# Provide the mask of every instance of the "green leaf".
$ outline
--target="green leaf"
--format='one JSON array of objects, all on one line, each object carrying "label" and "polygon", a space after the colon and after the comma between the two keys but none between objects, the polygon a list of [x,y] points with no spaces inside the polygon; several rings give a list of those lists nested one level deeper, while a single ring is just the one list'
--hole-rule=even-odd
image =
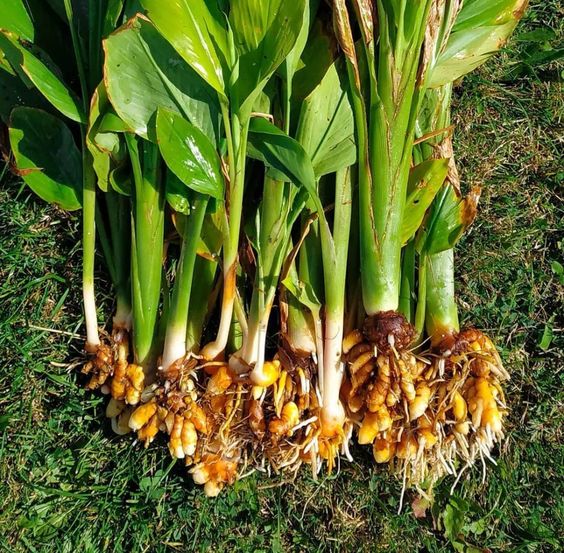
[{"label": "green leaf", "polygon": [[176,0],[172,2],[164,2],[160,0],[141,0],[141,4],[147,10],[148,15],[160,32],[183,58],[203,79],[221,95],[225,95],[225,85],[223,73],[223,67],[227,62],[228,57],[227,34],[225,23],[225,18],[218,8],[215,0]]},{"label": "green leaf", "polygon": [[86,123],[86,116],[82,109],[78,98],[44,62],[21,44],[16,36],[6,32],[0,32],[0,49],[15,70],[24,74],[50,103],[65,116],[77,122]]},{"label": "green leaf", "polygon": [[300,59],[306,45],[310,31],[311,19],[314,18],[318,7],[318,0],[307,1],[301,28],[297,39],[294,45],[279,68],[278,73],[283,79],[287,79],[291,86],[295,74],[300,64]]},{"label": "green leaf", "polygon": [[316,177],[331,173],[354,164],[356,160],[356,151],[353,115],[347,92],[346,79],[338,72],[337,68],[333,63],[318,86],[303,102],[296,137],[310,157]]},{"label": "green leaf", "polygon": [[98,185],[103,191],[107,191],[109,181],[111,172],[116,168],[116,164],[124,161],[126,154],[124,143],[116,132],[101,129],[106,117],[111,109],[104,84],[100,83],[94,93],[91,102],[91,106],[89,116],[89,127],[86,136],[86,145],[93,158],[93,166],[98,178]]},{"label": "green leaf", "polygon": [[195,126],[179,115],[169,110],[159,109],[157,115],[157,136],[161,153],[167,165],[187,187],[200,193],[209,195],[219,200],[223,199],[224,189],[224,180],[221,168],[221,162],[213,145],[205,135]]},{"label": "green leaf", "polygon": [[[171,170],[166,170],[165,192],[167,201],[176,212],[187,215],[191,212],[188,190],[186,186]],[[178,231],[179,223],[184,221],[174,221]],[[182,233],[179,229],[179,233],[182,234]]]},{"label": "green leaf", "polygon": [[437,193],[443,184],[447,175],[449,160],[445,159],[435,159],[425,161],[419,164],[411,170],[409,179],[408,188],[409,191],[404,210],[404,214],[401,232],[402,245],[405,245],[410,238],[414,235],[420,226],[426,213]]},{"label": "green leaf", "polygon": [[545,324],[543,333],[540,341],[539,346],[543,351],[547,351],[549,349],[554,337],[553,326],[553,322],[555,317],[554,314],[546,324]]},{"label": "green leaf", "polygon": [[108,110],[103,114],[99,123],[98,131],[104,133],[115,133],[134,132],[113,110],[108,103]]},{"label": "green leaf", "polygon": [[81,155],[75,143],[71,132],[61,120],[41,110],[25,107],[13,109],[9,129],[10,143],[15,159],[18,172],[29,187],[45,201],[56,204],[63,209],[71,211],[81,208],[82,171]]},{"label": "green leaf", "polygon": [[11,419],[14,416],[9,414],[5,414],[0,416],[0,432],[4,432],[8,427]]},{"label": "green leaf", "polygon": [[302,102],[306,97],[310,95],[322,80],[333,63],[333,37],[328,34],[326,27],[321,21],[316,20],[313,25],[309,33],[307,44],[301,56],[300,63],[297,69],[293,82],[292,101]]},{"label": "green leaf", "polygon": [[91,103],[91,107],[89,115],[89,126],[85,141],[86,145],[92,156],[93,167],[97,177],[97,181],[98,185],[102,191],[106,192],[108,188],[109,176],[111,169],[111,160],[109,152],[102,150],[96,143],[96,128],[101,115],[103,101],[100,97],[101,94],[100,89],[104,89],[103,96],[107,102],[107,96],[102,82],[94,92]]},{"label": "green leaf", "polygon": [[551,268],[553,273],[557,276],[558,280],[561,285],[564,285],[564,267],[561,263],[556,260],[551,261]]},{"label": "green leaf", "polygon": [[306,0],[268,0],[231,0],[230,21],[233,32],[236,49],[239,55],[237,77],[230,95],[237,99],[237,106],[244,119],[250,115],[254,101],[270,77],[292,50],[299,38],[306,8]]},{"label": "green leaf", "polygon": [[109,173],[109,183],[114,191],[125,196],[131,196],[133,186],[131,169],[129,164],[125,163],[121,163]]},{"label": "green leaf", "polygon": [[472,0],[465,3],[457,16],[455,24],[444,48],[431,71],[428,86],[437,87],[454,81],[483,64],[489,57],[502,48],[513,31],[522,15],[525,4],[524,0],[502,0],[494,3],[489,0]]},{"label": "green leaf", "polygon": [[155,141],[154,119],[158,108],[163,107],[181,114],[208,136],[212,141],[217,142],[219,134],[219,109],[216,94],[177,53],[148,20],[141,16],[136,16],[104,41],[104,46],[106,53],[104,71],[108,94],[111,102],[120,118],[140,136]]},{"label": "green leaf", "polygon": [[464,527],[465,515],[468,509],[463,500],[455,497],[452,497],[447,505],[443,514],[443,521],[445,532],[445,536],[452,542],[457,542],[463,527]]},{"label": "green leaf", "polygon": [[102,37],[105,37],[111,33],[115,29],[118,24],[119,18],[122,13],[124,5],[124,0],[108,0],[107,4],[107,8],[104,10],[103,15],[104,19],[102,27]]},{"label": "green leaf", "polygon": [[292,271],[282,282],[282,284],[297,300],[301,304],[308,308],[314,316],[318,315],[321,308],[321,303],[317,297],[313,288],[310,283],[299,280],[295,271]]},{"label": "green leaf", "polygon": [[525,55],[523,62],[524,63],[532,67],[536,67],[544,65],[550,63],[556,62],[564,58],[564,48],[554,48],[556,49],[544,50],[538,51],[528,55]]},{"label": "green leaf", "polygon": [[6,30],[15,34],[28,41],[33,42],[34,38],[34,29],[33,24],[24,4],[23,0],[5,0],[1,2],[0,15],[0,29]]},{"label": "green leaf", "polygon": [[324,211],[317,193],[315,174],[311,161],[305,150],[300,144],[264,118],[252,118],[249,128],[249,153],[262,161],[265,165],[274,169],[283,175],[283,179],[305,188],[314,202],[319,213]]},{"label": "green leaf", "polygon": [[553,40],[557,38],[555,31],[549,27],[543,27],[524,33],[520,33],[513,38],[517,41],[530,42],[545,42]]},{"label": "green leaf", "polygon": [[434,203],[429,219],[424,225],[423,232],[417,242],[417,250],[432,254],[452,248],[475,218],[480,192],[478,188],[474,189],[464,198],[459,197],[452,186],[447,186],[439,196],[440,201]]},{"label": "green leaf", "polygon": [[523,0],[486,0],[466,0],[462,3],[462,7],[457,15],[453,29],[454,33],[467,29],[474,29],[478,27],[497,24],[503,24],[515,19],[519,19],[526,4]]}]

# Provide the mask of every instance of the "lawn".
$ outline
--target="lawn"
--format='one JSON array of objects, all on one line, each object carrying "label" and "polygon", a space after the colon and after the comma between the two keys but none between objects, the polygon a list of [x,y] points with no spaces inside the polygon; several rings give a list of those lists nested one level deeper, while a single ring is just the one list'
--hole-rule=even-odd
[{"label": "lawn", "polygon": [[[563,11],[556,0],[535,3],[503,54],[465,81],[455,95],[456,150],[465,186],[480,184],[483,188],[479,218],[457,249],[458,298],[464,322],[486,330],[495,340],[512,377],[507,394],[511,410],[505,443],[495,454],[497,466],[488,463],[485,483],[480,465],[464,475],[451,496],[452,479],[447,479],[435,491],[435,501],[424,517],[415,518],[411,503],[415,496],[409,491],[401,515],[397,515],[401,484],[380,468],[374,470],[370,452],[357,446],[354,463],[342,463],[340,473],[314,481],[304,469],[294,483],[253,473],[213,500],[194,487],[181,462],[171,461],[161,440],[144,450],[131,436],[115,437],[104,417],[105,398],[83,390],[78,372],[82,343],[79,220],[41,203],[17,180],[0,168],[0,544],[5,551],[356,551],[557,551],[564,531],[564,327],[564,238],[562,141],[564,120],[563,67],[553,60],[562,55]],[[100,262],[97,285],[103,298],[99,314],[111,313],[109,290]]]}]

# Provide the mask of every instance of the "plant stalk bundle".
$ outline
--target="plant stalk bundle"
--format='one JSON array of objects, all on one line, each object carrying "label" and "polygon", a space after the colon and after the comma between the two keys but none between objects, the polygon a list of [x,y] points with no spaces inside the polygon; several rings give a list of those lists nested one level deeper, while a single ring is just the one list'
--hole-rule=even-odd
[{"label": "plant stalk bundle", "polygon": [[[195,0],[175,2],[108,0],[56,4],[13,0],[0,19],[0,86],[15,92],[0,104],[0,116],[9,133],[13,169],[41,199],[82,215],[83,294],[87,387],[110,395],[106,412],[116,433],[134,432],[146,448],[162,433],[174,458],[183,459],[193,478],[212,497],[250,468],[295,472],[306,463],[314,474],[337,467],[341,456],[352,459],[351,443],[371,444],[376,462],[388,464],[407,485],[429,487],[446,474],[459,475],[478,458],[488,457],[502,437],[506,409],[502,383],[509,377],[491,340],[476,328],[460,328],[455,295],[454,247],[477,214],[478,188],[463,196],[453,155],[450,103],[459,79],[482,64],[504,44],[524,12],[527,0],[334,0],[330,5],[316,0]],[[113,318],[96,304],[97,271],[107,275],[116,297]],[[38,28],[50,20],[57,33]],[[108,320],[108,330],[99,329],[99,320]],[[64,39],[72,46],[72,57],[64,49]]]}]

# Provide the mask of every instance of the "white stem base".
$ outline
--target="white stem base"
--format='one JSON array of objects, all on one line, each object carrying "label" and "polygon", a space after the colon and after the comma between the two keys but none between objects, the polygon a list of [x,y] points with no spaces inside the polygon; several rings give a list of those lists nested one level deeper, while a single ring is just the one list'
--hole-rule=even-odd
[{"label": "white stem base", "polygon": [[132,326],[132,311],[130,310],[125,311],[121,312],[117,310],[112,320],[113,328],[116,329],[122,329],[130,331]]},{"label": "white stem base", "polygon": [[162,362],[161,365],[165,371],[176,361],[186,355],[186,328],[168,328],[166,334],[163,352]]},{"label": "white stem base", "polygon": [[93,283],[83,283],[83,300],[85,317],[86,335],[86,350],[95,350],[100,344],[96,309],[96,305],[94,287]]},{"label": "white stem base", "polygon": [[258,332],[257,345],[253,351],[253,355],[255,358],[255,364],[251,376],[252,381],[258,384],[264,379],[263,371],[265,359],[265,354],[267,331],[267,325],[260,324]]},{"label": "white stem base", "polygon": [[229,264],[229,268],[226,271],[224,277],[224,284],[220,323],[217,335],[215,341],[209,343],[202,349],[201,354],[206,360],[214,360],[225,350],[228,340],[234,308],[236,289],[236,273],[237,263],[236,260]]},{"label": "white stem base", "polygon": [[328,432],[343,426],[345,419],[345,412],[339,398],[345,367],[342,361],[343,316],[332,318],[327,318],[325,322],[325,329],[322,373],[323,371],[323,387],[321,388],[322,400],[322,421]]}]

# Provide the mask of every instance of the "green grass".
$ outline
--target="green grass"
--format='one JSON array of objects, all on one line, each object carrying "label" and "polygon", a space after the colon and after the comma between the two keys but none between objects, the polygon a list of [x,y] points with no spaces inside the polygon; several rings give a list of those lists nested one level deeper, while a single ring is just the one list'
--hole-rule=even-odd
[{"label": "green grass", "polygon": [[[396,515],[401,485],[382,470],[374,470],[368,451],[357,447],[354,463],[343,465],[340,475],[314,482],[304,471],[294,483],[253,475],[212,501],[193,485],[180,463],[172,464],[159,441],[145,451],[129,437],[114,437],[104,416],[104,399],[81,388],[76,369],[65,365],[80,356],[82,324],[80,317],[80,250],[77,218],[42,205],[20,183],[3,176],[0,198],[0,546],[7,551],[392,551],[556,551],[564,530],[563,365],[562,311],[564,304],[562,187],[564,174],[561,158],[564,111],[561,66],[543,63],[561,35],[562,14],[556,1],[534,5],[518,34],[535,32],[513,40],[503,55],[464,83],[455,96],[456,150],[465,184],[483,186],[480,217],[458,249],[459,302],[464,322],[486,330],[494,337],[513,376],[507,393],[511,409],[506,442],[496,454],[498,466],[489,465],[485,485],[479,466],[463,478],[454,495],[449,497],[450,480],[436,490],[435,505],[422,520],[413,517],[410,492],[401,516]],[[101,315],[110,313],[112,305],[100,272]]]}]

